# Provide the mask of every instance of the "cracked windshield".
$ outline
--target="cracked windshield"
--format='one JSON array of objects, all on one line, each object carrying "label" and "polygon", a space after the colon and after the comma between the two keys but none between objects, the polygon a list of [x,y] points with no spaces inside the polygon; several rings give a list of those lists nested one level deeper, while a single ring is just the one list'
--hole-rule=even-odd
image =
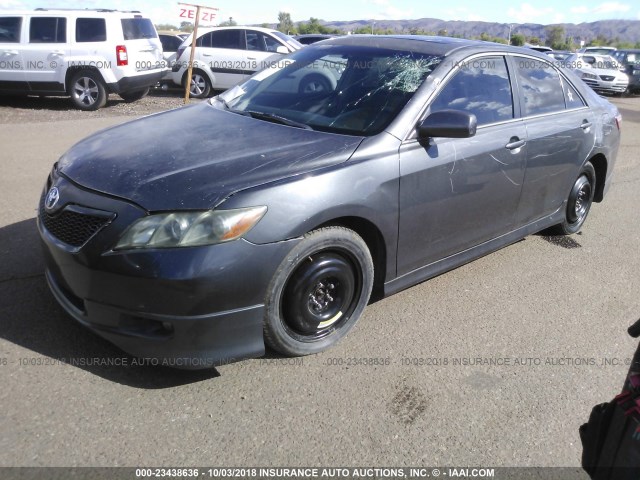
[{"label": "cracked windshield", "polygon": [[330,54],[324,49],[310,49],[297,52],[286,59],[272,65],[240,85],[220,95],[219,100],[231,111],[261,119],[303,128],[346,134],[370,136],[383,131],[410,99],[414,93],[440,62],[442,57],[412,52],[401,52],[375,48],[351,47],[346,46],[340,49],[332,48]]}]

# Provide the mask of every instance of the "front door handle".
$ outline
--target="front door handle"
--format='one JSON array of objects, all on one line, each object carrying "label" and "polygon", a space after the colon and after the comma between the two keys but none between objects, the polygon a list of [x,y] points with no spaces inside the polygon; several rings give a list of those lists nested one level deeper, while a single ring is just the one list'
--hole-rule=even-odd
[{"label": "front door handle", "polygon": [[522,147],[526,144],[526,140],[522,140],[517,137],[512,137],[509,142],[505,147],[506,148],[510,150],[514,150],[518,149]]},{"label": "front door handle", "polygon": [[592,126],[592,123],[585,120],[584,120],[580,128],[581,128],[586,131]]}]

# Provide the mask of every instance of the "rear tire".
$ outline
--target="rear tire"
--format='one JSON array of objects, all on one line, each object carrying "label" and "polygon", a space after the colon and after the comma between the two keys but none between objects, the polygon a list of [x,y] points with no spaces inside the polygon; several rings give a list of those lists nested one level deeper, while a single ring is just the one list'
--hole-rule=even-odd
[{"label": "rear tire", "polygon": [[576,233],[580,230],[586,219],[592,204],[596,188],[596,176],[594,166],[588,161],[583,167],[573,185],[568,197],[564,221],[551,229],[554,234],[561,235],[567,235]]},{"label": "rear tire", "polygon": [[293,356],[308,355],[326,350],[343,338],[357,322],[368,302],[372,290],[374,275],[373,263],[367,245],[354,231],[341,227],[329,227],[310,232],[287,256],[278,268],[269,285],[265,302],[264,334],[267,345],[284,355]]},{"label": "rear tire", "polygon": [[76,73],[71,79],[68,92],[75,107],[81,110],[90,111],[96,110],[102,107],[106,104],[107,98],[106,87],[99,73],[89,70],[84,70]]},{"label": "rear tire", "polygon": [[128,103],[136,101],[141,99],[145,97],[149,93],[150,89],[148,86],[147,88],[140,90],[125,92],[119,93],[120,97]]}]

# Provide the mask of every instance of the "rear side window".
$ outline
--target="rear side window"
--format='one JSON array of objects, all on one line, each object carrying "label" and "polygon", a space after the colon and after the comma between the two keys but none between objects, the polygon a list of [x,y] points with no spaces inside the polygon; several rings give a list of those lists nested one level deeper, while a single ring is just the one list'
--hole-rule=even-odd
[{"label": "rear side window", "polygon": [[133,40],[144,39],[157,38],[157,33],[151,21],[145,18],[133,18],[129,19],[121,19],[124,40]]},{"label": "rear side window", "polygon": [[519,81],[524,99],[524,116],[530,116],[558,112],[565,109],[565,97],[558,72],[548,63],[536,59],[526,58],[516,58],[515,60]]},{"label": "rear side window", "polygon": [[76,21],[76,42],[101,42],[106,41],[106,24],[105,19],[97,18],[78,18]]},{"label": "rear side window", "polygon": [[567,80],[561,79],[561,83],[563,87],[565,98],[566,108],[569,109],[580,108],[586,106],[583,100],[576,90]]},{"label": "rear side window", "polygon": [[30,43],[66,43],[66,18],[62,17],[33,17],[30,21]]},{"label": "rear side window", "polygon": [[218,31],[210,32],[211,43],[211,47],[215,48],[238,49],[245,49],[245,43],[242,35],[244,30],[222,30]]},{"label": "rear side window", "polygon": [[21,17],[0,17],[0,43],[20,43],[20,31],[21,27],[22,19]]},{"label": "rear side window", "polygon": [[446,85],[432,104],[430,109],[431,113],[447,109],[463,110],[475,114],[479,126],[494,123],[511,120],[513,116],[513,104],[511,84],[504,57],[488,57],[469,61],[459,66],[459,70]]}]

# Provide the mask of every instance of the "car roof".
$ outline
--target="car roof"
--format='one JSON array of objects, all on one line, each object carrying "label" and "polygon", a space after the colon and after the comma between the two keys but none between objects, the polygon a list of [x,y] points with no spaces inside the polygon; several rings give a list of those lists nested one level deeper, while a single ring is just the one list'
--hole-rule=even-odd
[{"label": "car roof", "polygon": [[[246,29],[257,31],[265,33],[273,33],[278,31],[270,28],[237,25],[237,26],[208,27],[198,28],[198,36],[213,31],[225,30]],[[193,33],[191,31],[190,35]]]},{"label": "car roof", "polygon": [[460,50],[467,49],[469,54],[486,52],[488,51],[522,53],[548,60],[548,56],[534,50],[497,43],[448,37],[412,35],[347,35],[333,38],[322,42],[322,46],[335,45],[345,45],[386,48],[411,51],[441,56],[446,56]]},{"label": "car roof", "polygon": [[97,9],[59,9],[38,8],[33,10],[0,10],[0,16],[7,17],[7,16],[26,15],[44,16],[46,15],[71,16],[110,15],[116,16],[119,15],[143,15],[139,10],[126,10],[104,9],[95,8]]}]

